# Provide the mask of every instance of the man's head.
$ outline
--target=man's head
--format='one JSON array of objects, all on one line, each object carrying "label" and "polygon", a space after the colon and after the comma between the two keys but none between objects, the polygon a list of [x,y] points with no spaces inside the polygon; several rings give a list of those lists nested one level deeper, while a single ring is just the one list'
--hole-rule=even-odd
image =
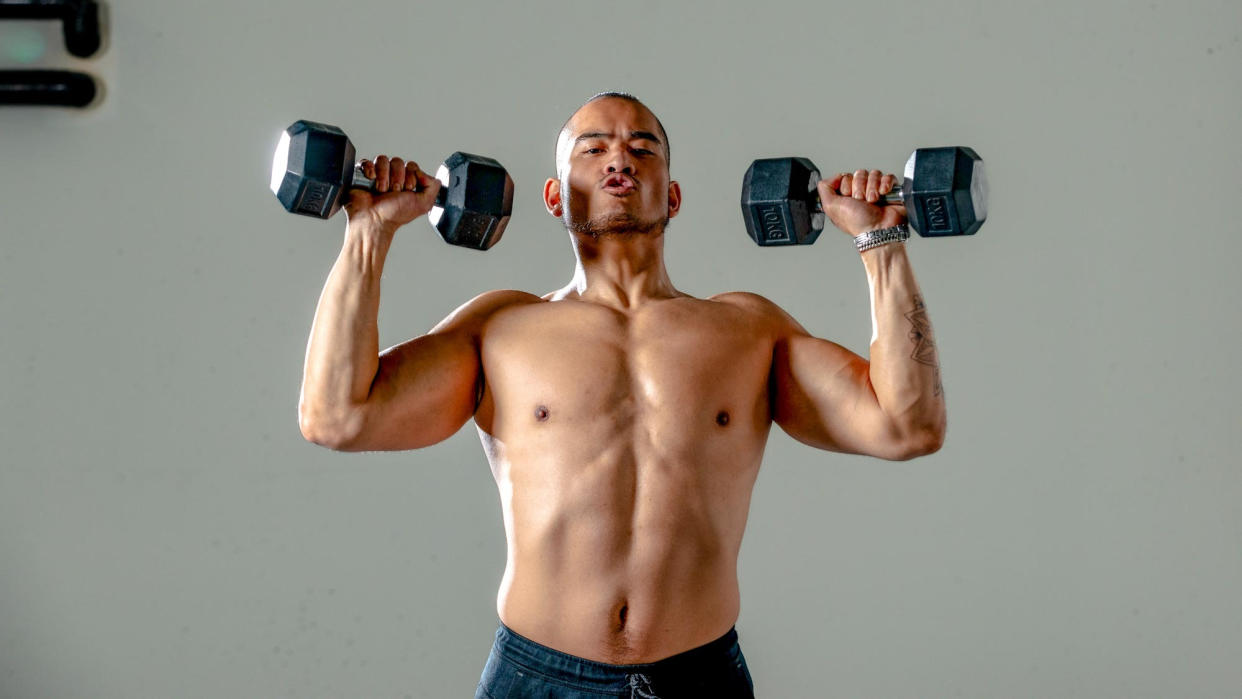
[{"label": "man's head", "polygon": [[544,197],[548,212],[562,219],[570,231],[594,236],[661,233],[670,218],[676,215],[680,205],[680,187],[669,176],[669,150],[667,133],[658,118],[636,98],[626,93],[606,92],[592,97],[567,120],[557,139],[556,157],[557,177],[545,182]]},{"label": "man's head", "polygon": [[635,96],[627,92],[615,91],[607,91],[596,94],[589,99],[573,114],[566,121],[559,132],[556,144],[555,160],[557,175],[561,176],[565,162],[563,158],[568,155],[566,151],[573,138],[570,128],[575,116],[584,108],[592,103],[602,99],[616,99],[626,101],[641,108],[651,115],[659,129],[658,135],[665,152],[666,165],[671,160],[669,143],[666,130],[656,115],[643,103]]}]

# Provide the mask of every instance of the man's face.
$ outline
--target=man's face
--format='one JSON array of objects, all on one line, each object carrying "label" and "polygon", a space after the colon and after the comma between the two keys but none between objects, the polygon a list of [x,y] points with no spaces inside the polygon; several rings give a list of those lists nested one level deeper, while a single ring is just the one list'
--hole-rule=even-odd
[{"label": "man's face", "polygon": [[559,137],[557,152],[558,178],[547,180],[543,194],[549,212],[561,218],[569,230],[598,237],[604,235],[661,233],[669,218],[676,216],[680,203],[680,188],[669,176],[666,138],[653,115],[642,105],[623,99],[606,97],[589,102],[573,116]]}]

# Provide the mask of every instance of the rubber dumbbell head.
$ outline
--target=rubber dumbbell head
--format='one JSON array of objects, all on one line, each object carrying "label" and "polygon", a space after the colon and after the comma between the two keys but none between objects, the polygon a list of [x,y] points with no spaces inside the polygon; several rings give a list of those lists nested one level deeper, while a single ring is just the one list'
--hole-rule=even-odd
[{"label": "rubber dumbbell head", "polygon": [[764,246],[812,244],[824,228],[824,215],[818,208],[817,184],[820,178],[819,170],[809,159],[796,157],[755,160],[745,173],[742,189],[741,203],[747,232],[757,244]]},{"label": "rubber dumbbell head", "polygon": [[977,232],[986,219],[988,190],[983,161],[970,147],[952,147],[924,148],[916,150],[907,161],[901,189],[910,224],[920,235],[927,237],[971,235]]},{"label": "rubber dumbbell head", "polygon": [[286,129],[280,139],[273,158],[271,189],[286,210],[293,213],[327,219],[335,215],[343,203],[345,193],[354,183],[355,159],[355,147],[343,131],[337,127],[304,120],[299,120]]},{"label": "rubber dumbbell head", "polygon": [[501,164],[494,159],[456,151],[437,169],[436,178],[440,181],[442,196],[437,198],[437,205],[428,215],[431,222],[446,242],[459,246],[485,250],[499,241],[511,215],[514,190],[513,181]]}]

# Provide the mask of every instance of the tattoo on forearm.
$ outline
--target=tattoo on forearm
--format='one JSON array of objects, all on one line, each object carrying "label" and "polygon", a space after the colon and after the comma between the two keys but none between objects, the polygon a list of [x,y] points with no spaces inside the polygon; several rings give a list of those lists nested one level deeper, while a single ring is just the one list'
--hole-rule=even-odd
[{"label": "tattoo on forearm", "polygon": [[933,367],[935,383],[935,396],[939,397],[943,392],[943,387],[941,381],[937,350],[935,345],[930,320],[922,296],[917,294],[913,300],[915,305],[914,310],[904,316],[913,324],[909,336],[915,345],[911,358],[922,364]]}]

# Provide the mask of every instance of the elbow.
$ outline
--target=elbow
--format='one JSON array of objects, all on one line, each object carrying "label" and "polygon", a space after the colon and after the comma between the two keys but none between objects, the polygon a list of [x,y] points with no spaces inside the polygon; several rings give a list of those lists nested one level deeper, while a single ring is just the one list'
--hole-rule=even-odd
[{"label": "elbow", "polygon": [[943,424],[920,430],[907,440],[898,460],[906,461],[938,452],[944,444],[946,431]]},{"label": "elbow", "polygon": [[355,418],[327,419],[301,406],[298,419],[300,432],[306,441],[336,451],[359,451],[355,447],[358,441],[361,421]]},{"label": "elbow", "polygon": [[884,457],[892,461],[907,461],[935,453],[941,449],[944,443],[946,430],[943,422],[935,425],[924,426],[906,431],[901,438],[893,441],[893,449]]},{"label": "elbow", "polygon": [[305,440],[313,444],[337,451],[344,451],[346,440],[342,439],[340,436],[321,427],[316,423],[300,420],[299,425],[302,436]]},{"label": "elbow", "polygon": [[916,441],[907,460],[918,457],[930,455],[939,451],[943,446],[945,439],[945,434],[943,429],[927,432]]}]

